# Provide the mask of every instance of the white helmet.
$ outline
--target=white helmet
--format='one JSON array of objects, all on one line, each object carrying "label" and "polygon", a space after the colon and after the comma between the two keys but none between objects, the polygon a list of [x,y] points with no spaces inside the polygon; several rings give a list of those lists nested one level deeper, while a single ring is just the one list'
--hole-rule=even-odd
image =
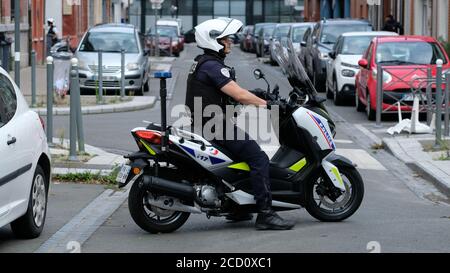
[{"label": "white helmet", "polygon": [[225,47],[217,42],[218,40],[223,38],[227,36],[235,34],[239,32],[243,25],[241,21],[231,18],[221,17],[220,18],[208,20],[202,23],[195,27],[195,37],[198,47],[205,49],[210,49],[218,53]]},{"label": "white helmet", "polygon": [[54,18],[49,18],[48,17],[47,22],[54,24],[54,20],[55,22]]}]

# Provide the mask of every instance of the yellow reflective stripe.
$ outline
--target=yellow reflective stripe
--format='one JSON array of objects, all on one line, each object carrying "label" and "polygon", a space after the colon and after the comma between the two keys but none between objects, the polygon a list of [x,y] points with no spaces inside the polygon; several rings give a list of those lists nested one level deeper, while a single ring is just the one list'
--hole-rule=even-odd
[{"label": "yellow reflective stripe", "polygon": [[289,168],[291,170],[295,172],[297,172],[301,170],[307,163],[307,162],[306,158],[305,158],[301,160],[296,163]]},{"label": "yellow reflective stripe", "polygon": [[333,167],[332,170],[333,174],[335,175],[338,180],[338,182],[342,185],[344,185],[343,180],[337,168],[338,167]]},{"label": "yellow reflective stripe", "polygon": [[250,168],[248,164],[244,162],[240,163],[228,166],[228,168],[236,169],[246,171],[250,171]]},{"label": "yellow reflective stripe", "polygon": [[148,145],[142,140],[140,140],[140,141],[149,152],[151,155],[156,155],[156,152]]}]

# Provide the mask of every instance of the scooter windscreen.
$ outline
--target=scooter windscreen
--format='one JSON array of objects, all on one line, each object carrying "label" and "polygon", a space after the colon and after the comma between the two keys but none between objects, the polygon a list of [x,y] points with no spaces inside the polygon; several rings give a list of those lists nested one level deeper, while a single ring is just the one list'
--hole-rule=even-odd
[{"label": "scooter windscreen", "polygon": [[286,38],[286,40],[281,43],[277,43],[275,46],[276,59],[278,63],[284,72],[288,77],[290,84],[294,87],[296,87],[309,93],[310,96],[316,96],[317,92],[313,84],[307,74],[303,65],[295,51],[291,38]]}]

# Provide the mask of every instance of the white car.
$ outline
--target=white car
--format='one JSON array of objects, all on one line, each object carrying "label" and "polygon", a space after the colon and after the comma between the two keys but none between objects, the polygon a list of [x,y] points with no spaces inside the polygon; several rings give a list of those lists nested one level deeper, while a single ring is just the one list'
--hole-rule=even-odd
[{"label": "white car", "polygon": [[330,57],[327,63],[327,74],[326,89],[328,98],[333,98],[335,104],[340,105],[344,103],[345,99],[354,97],[355,93],[355,77],[360,68],[358,62],[368,47],[373,38],[387,36],[398,36],[398,34],[393,32],[379,31],[375,31],[371,32],[348,32],[341,35],[338,39],[332,50],[329,54]]},{"label": "white car", "polygon": [[47,206],[47,199],[51,175],[51,161],[45,133],[43,122],[35,112],[30,110],[22,94],[11,78],[4,70],[0,67],[0,227],[10,224],[15,237],[27,239],[36,238],[41,234],[45,222]]}]

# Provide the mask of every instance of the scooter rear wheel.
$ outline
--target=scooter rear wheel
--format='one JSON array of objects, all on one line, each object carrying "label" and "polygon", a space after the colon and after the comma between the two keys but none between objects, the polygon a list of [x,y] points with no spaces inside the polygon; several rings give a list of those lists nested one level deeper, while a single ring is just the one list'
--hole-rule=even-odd
[{"label": "scooter rear wheel", "polygon": [[339,170],[343,179],[347,191],[334,201],[328,196],[334,187],[330,187],[323,177],[324,173],[317,177],[307,185],[305,195],[306,205],[305,207],[311,216],[323,222],[337,222],[345,220],[354,214],[360,206],[362,202],[364,194],[364,185],[361,177],[357,170],[353,168],[340,168]]},{"label": "scooter rear wheel", "polygon": [[140,185],[142,180],[143,179],[138,179],[133,185],[130,191],[128,200],[129,210],[132,217],[135,222],[139,227],[148,232],[153,234],[160,233],[170,233],[178,229],[186,222],[190,215],[190,213],[164,210],[152,206],[148,204],[148,195],[153,193],[146,190]]}]

